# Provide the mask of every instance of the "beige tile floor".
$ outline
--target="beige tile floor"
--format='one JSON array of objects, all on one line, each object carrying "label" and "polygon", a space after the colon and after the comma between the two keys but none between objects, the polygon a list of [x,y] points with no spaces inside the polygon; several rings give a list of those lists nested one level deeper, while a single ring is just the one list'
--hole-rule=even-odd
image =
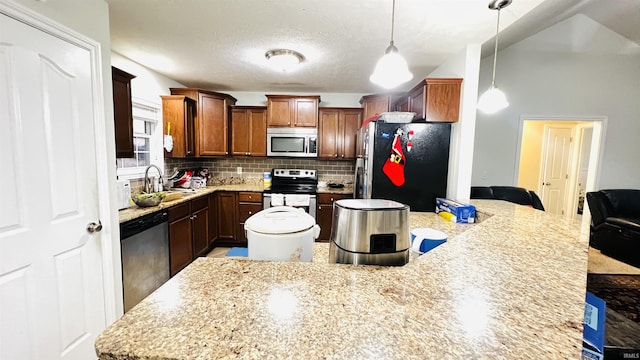
[{"label": "beige tile floor", "polygon": [[215,248],[207,254],[207,257],[218,258],[225,257],[226,253],[232,248],[229,247],[217,247]]},{"label": "beige tile floor", "polygon": [[[600,253],[600,251],[593,248],[589,248],[588,273],[603,274],[640,274],[640,269],[614,259]],[[207,257],[224,257],[230,248],[228,247],[217,247],[207,254]]]}]

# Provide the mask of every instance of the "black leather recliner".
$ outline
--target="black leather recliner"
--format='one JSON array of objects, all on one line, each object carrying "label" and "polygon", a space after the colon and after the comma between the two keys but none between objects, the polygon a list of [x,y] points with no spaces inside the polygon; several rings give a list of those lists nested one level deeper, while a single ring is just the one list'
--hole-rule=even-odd
[{"label": "black leather recliner", "polygon": [[586,193],[586,197],[591,215],[590,246],[599,249],[604,254],[635,266],[640,266],[640,190],[624,189],[612,189]]},{"label": "black leather recliner", "polygon": [[544,211],[544,207],[540,199],[535,192],[520,187],[508,186],[472,186],[470,197],[472,199],[490,199],[503,200],[523,205],[529,205],[536,209]]}]

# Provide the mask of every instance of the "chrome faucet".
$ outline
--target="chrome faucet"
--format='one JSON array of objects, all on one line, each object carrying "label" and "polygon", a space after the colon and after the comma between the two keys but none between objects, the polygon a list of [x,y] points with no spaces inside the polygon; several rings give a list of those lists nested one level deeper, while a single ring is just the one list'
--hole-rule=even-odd
[{"label": "chrome faucet", "polygon": [[145,191],[146,193],[150,193],[154,192],[153,184],[150,179],[148,175],[150,168],[156,168],[159,174],[159,191],[163,191],[163,178],[162,173],[159,167],[153,164],[150,164],[145,170]]}]

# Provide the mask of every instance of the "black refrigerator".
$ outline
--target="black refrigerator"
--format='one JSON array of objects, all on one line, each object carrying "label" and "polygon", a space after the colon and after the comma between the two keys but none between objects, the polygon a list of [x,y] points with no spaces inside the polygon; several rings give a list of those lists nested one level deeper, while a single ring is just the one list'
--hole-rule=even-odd
[{"label": "black refrigerator", "polygon": [[358,131],[355,185],[355,198],[393,200],[409,205],[412,211],[431,212],[435,210],[435,199],[446,195],[451,127],[451,123],[429,123],[422,121],[407,123],[391,123],[378,120],[365,125]]}]

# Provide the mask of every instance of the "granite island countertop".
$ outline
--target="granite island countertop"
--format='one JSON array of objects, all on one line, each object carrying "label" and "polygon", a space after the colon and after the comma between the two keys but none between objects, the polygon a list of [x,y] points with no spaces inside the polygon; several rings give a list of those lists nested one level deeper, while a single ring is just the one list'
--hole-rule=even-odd
[{"label": "granite island countertop", "polygon": [[105,330],[96,340],[96,350],[100,359],[182,359],[253,358],[330,359],[468,359],[556,359],[580,358],[587,262],[588,226],[526,207],[497,200],[474,200],[474,204],[487,215],[480,223],[471,225],[448,223],[434,213],[410,213],[411,227],[433,227],[444,231],[450,236],[447,242],[401,267],[357,266],[327,263],[328,244],[315,244],[313,263],[251,261],[234,258],[199,258]]}]

